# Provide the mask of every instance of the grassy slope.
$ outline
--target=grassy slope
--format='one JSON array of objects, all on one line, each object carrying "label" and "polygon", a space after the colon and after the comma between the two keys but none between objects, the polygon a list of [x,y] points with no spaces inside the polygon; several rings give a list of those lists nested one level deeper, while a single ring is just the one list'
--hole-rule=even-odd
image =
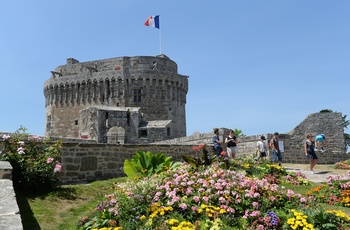
[{"label": "grassy slope", "polygon": [[76,229],[78,222],[81,217],[88,216],[93,213],[94,209],[102,200],[105,195],[112,192],[113,182],[121,182],[125,180],[125,178],[118,178],[109,180],[92,182],[88,184],[70,185],[61,186],[61,187],[47,194],[36,196],[28,196],[18,195],[17,200],[20,207],[24,230],[34,230],[38,229],[45,230],[65,230]]}]

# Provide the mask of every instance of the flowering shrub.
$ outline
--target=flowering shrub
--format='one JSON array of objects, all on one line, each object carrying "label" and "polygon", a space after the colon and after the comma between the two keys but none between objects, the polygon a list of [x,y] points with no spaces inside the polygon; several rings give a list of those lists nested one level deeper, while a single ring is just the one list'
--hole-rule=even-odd
[{"label": "flowering shrub", "polygon": [[30,192],[36,192],[52,188],[58,182],[57,173],[61,171],[61,165],[58,160],[59,158],[59,150],[61,146],[61,142],[57,141],[50,144],[38,136],[31,136],[25,132],[26,128],[21,128],[12,135],[3,135],[2,149],[0,157],[3,160],[9,161],[13,168],[13,182],[16,189],[22,190],[26,190]]},{"label": "flowering shrub", "polygon": [[199,167],[209,165],[213,162],[217,161],[217,159],[215,155],[210,155],[205,144],[200,144],[202,145],[194,146],[193,147],[194,152],[195,150],[195,155],[194,157],[186,155],[182,155],[183,160],[186,162],[190,164],[193,169],[197,169]]},{"label": "flowering shrub", "polygon": [[332,205],[338,205],[348,207],[350,207],[350,177],[348,177],[336,175],[334,176],[329,176],[326,181],[326,183],[314,188],[313,188],[306,193],[307,196],[313,197],[318,201],[324,203],[326,203]]},{"label": "flowering shrub", "polygon": [[96,216],[83,224],[82,229],[110,227],[121,227],[125,229],[157,229],[197,229],[216,229],[233,229],[229,226],[237,226],[237,229],[280,229],[288,213],[277,215],[278,210],[285,210],[297,207],[310,207],[310,201],[301,195],[269,182],[265,179],[249,178],[246,174],[220,168],[217,163],[200,170],[192,171],[190,165],[184,163],[178,168],[169,170],[163,173],[139,180],[129,181],[116,187],[114,193],[107,195],[105,200],[96,208]]},{"label": "flowering shrub", "polygon": [[350,160],[346,160],[344,161],[338,162],[335,164],[335,168],[338,169],[350,169]]},{"label": "flowering shrub", "polygon": [[290,173],[284,177],[285,181],[294,185],[303,185],[305,186],[310,184],[310,182],[303,173],[299,172],[293,173],[294,172]]}]

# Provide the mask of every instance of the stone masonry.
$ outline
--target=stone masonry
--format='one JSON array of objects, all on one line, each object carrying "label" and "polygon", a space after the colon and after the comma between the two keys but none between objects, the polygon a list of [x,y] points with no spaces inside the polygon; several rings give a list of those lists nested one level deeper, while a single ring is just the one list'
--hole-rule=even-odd
[{"label": "stone masonry", "polygon": [[66,65],[58,66],[52,73],[51,78],[44,83],[44,93],[46,101],[46,117],[45,136],[69,138],[77,138],[95,140],[99,143],[146,143],[186,136],[186,116],[185,111],[186,97],[188,90],[188,77],[177,73],[177,64],[163,54],[155,57],[142,56],[113,58],[79,63],[78,59],[68,58]]},{"label": "stone masonry", "polygon": [[23,228],[20,215],[19,208],[17,204],[16,197],[13,186],[12,180],[12,167],[9,162],[5,161],[0,161],[0,229],[17,230],[22,230]]},{"label": "stone masonry", "polygon": [[[192,148],[194,145],[205,144],[209,147],[207,149],[212,153],[212,139],[213,133],[209,132],[160,142],[156,142],[151,144],[118,144],[98,143],[92,140],[72,139],[65,139],[61,151],[62,173],[60,179],[61,183],[79,183],[96,180],[124,176],[122,168],[126,159],[131,159],[132,155],[138,150],[147,151],[154,153],[163,152],[168,156],[172,156],[174,161],[182,161],[182,154],[195,156],[195,152]],[[342,126],[342,113],[332,112],[330,113],[315,113],[311,114],[291,131],[285,134],[281,133],[280,138],[284,145],[283,160],[284,163],[291,163],[304,164],[308,163],[303,150],[303,144],[308,133],[316,134],[321,133],[326,134],[326,141],[324,145],[326,150],[324,153],[318,152],[318,164],[333,164],[340,161],[347,160],[349,156],[346,151],[343,134],[345,129]],[[256,145],[261,135],[264,135],[268,142],[272,137],[273,133],[267,133],[258,135],[238,137],[238,157],[249,156],[255,157],[257,148]],[[220,139],[223,141],[228,134],[229,129],[225,128],[220,128]]]}]

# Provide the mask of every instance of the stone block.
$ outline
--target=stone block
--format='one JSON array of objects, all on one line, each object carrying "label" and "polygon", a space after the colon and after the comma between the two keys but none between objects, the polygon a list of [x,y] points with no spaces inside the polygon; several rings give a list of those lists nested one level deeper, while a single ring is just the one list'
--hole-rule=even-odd
[{"label": "stone block", "polygon": [[92,157],[92,156],[90,157],[82,157],[81,159],[80,170],[83,171],[92,171],[97,169],[97,157]]}]

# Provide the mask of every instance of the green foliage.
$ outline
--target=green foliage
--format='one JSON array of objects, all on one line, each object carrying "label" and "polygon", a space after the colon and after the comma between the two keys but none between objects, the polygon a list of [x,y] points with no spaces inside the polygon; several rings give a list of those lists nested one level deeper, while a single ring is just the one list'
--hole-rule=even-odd
[{"label": "green foliage", "polygon": [[234,129],[233,130],[233,135],[237,137],[242,136],[247,136],[241,132],[243,131],[241,130],[236,128]]},{"label": "green foliage", "polygon": [[321,113],[330,113],[334,111],[330,109],[329,109],[324,109],[319,112]]},{"label": "green foliage", "polygon": [[202,145],[194,146],[193,149],[195,152],[195,156],[183,155],[182,156],[183,160],[191,165],[192,169],[197,169],[198,167],[211,165],[212,162],[214,162],[218,160],[216,156],[214,154],[210,155],[205,144],[200,144]]},{"label": "green foliage", "polygon": [[170,168],[178,167],[180,163],[178,162],[172,163],[172,157],[167,157],[164,153],[160,153],[152,154],[150,151],[146,152],[139,150],[133,156],[131,160],[124,160],[124,173],[130,178],[145,177],[150,176],[154,174],[158,174]]},{"label": "green foliage", "polygon": [[5,160],[10,162],[13,168],[13,182],[16,189],[24,191],[37,192],[45,191],[54,187],[58,181],[58,174],[61,170],[61,166],[58,160],[59,158],[59,150],[61,146],[61,141],[52,142],[50,143],[46,140],[42,140],[42,138],[37,136],[32,136],[26,133],[26,129],[22,127],[11,136],[7,135],[3,135],[2,150],[0,159]]}]

